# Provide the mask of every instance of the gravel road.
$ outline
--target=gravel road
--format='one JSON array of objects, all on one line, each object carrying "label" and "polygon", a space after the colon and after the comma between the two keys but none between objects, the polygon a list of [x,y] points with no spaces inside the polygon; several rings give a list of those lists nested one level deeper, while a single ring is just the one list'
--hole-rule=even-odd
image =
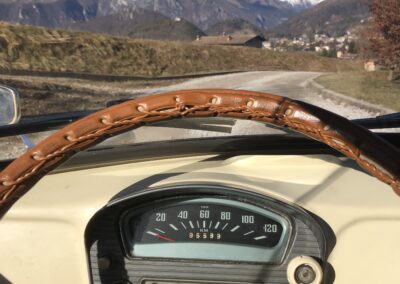
[{"label": "gravel road", "polygon": [[[191,80],[171,86],[154,88],[140,89],[126,89],[125,93],[132,94],[133,97],[153,94],[168,91],[177,90],[207,88],[220,88],[249,90],[267,92],[307,102],[321,107],[351,119],[375,116],[381,114],[385,114],[384,110],[379,113],[371,110],[330,98],[325,98],[321,95],[315,93],[306,87],[306,82],[321,75],[321,73],[303,72],[269,71],[263,71],[261,72],[251,72],[207,77]],[[109,144],[114,144],[132,142],[140,142],[190,137],[217,136],[228,135],[227,133],[177,129],[172,130],[168,128],[158,127],[156,132],[153,128],[147,127],[143,127],[139,129],[131,132],[108,140],[102,143]],[[262,124],[248,121],[237,121],[231,130],[231,135],[246,134],[258,134],[282,132],[279,130],[267,128]],[[0,159],[15,157],[19,155],[25,151],[23,143],[14,138],[0,139]],[[36,142],[46,136],[45,134],[37,135],[31,135],[31,139]]]}]

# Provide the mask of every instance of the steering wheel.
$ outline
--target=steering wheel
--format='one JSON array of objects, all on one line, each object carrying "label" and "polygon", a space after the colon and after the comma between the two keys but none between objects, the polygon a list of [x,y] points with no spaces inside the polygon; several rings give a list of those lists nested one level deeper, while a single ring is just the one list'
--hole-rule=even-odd
[{"label": "steering wheel", "polygon": [[392,187],[395,192],[400,196],[400,152],[392,145],[368,130],[340,116],[315,106],[287,98],[266,93],[238,90],[209,89],[170,92],[162,94],[138,98],[100,111],[79,120],[69,125],[50,136],[18,158],[0,173],[0,217],[4,214],[16,201],[47,173],[76,153],[100,142],[111,136],[154,122],[185,117],[226,117],[253,120],[288,128],[306,135],[332,147],[358,163],[364,170]]}]

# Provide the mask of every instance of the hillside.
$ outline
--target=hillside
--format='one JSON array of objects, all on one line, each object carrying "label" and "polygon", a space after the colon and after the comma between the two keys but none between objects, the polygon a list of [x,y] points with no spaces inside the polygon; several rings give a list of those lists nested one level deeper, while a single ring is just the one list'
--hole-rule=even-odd
[{"label": "hillside", "polygon": [[197,35],[206,35],[200,29],[191,23],[185,20],[180,18],[173,20],[165,16],[155,12],[142,9],[124,9],[121,13],[110,15],[97,17],[87,21],[88,22],[80,22],[69,25],[69,28],[74,30],[104,33],[120,36],[128,36],[134,38],[148,39],[167,40],[192,41],[196,38]]},{"label": "hillside", "polygon": [[321,57],[313,54],[293,53],[279,53],[260,49],[239,47],[205,46],[179,42],[161,42],[149,40],[138,40],[120,37],[113,37],[102,34],[84,33],[55,30],[25,26],[14,26],[0,22],[0,69],[16,69],[81,72],[124,75],[145,75],[152,76],[185,74],[203,72],[229,70],[293,70],[316,71],[328,71],[351,70],[357,68],[354,63]]},{"label": "hillside", "polygon": [[343,35],[346,31],[359,25],[368,18],[368,6],[365,1],[357,0],[325,0],[325,1],[313,7],[298,14],[282,24],[276,27],[272,31],[279,36],[289,36],[287,37],[299,36],[304,33],[308,34],[312,34],[320,32],[333,36],[338,35]]},{"label": "hillside", "polygon": [[224,34],[222,33],[231,34],[235,33],[248,34],[263,34],[264,31],[256,26],[244,20],[240,19],[230,19],[223,21],[216,24],[211,27],[204,32],[209,35],[215,35],[213,36]]}]

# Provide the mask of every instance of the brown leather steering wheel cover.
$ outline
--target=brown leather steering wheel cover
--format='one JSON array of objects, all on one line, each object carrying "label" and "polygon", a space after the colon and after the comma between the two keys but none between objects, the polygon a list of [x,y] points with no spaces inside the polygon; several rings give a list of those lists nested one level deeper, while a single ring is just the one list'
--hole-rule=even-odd
[{"label": "brown leather steering wheel cover", "polygon": [[4,212],[43,176],[77,152],[102,141],[108,137],[132,129],[137,128],[144,124],[159,121],[184,117],[208,117],[215,116],[239,118],[259,121],[292,129],[324,143],[339,151],[348,157],[355,160],[365,171],[391,186],[396,193],[400,196],[400,152],[393,146],[378,136],[340,116],[309,104],[265,93],[237,90],[208,89],[210,90],[188,90],[171,92],[152,96],[142,97],[100,111],[77,121],[69,125],[50,136],[14,161],[0,173],[0,208]]}]

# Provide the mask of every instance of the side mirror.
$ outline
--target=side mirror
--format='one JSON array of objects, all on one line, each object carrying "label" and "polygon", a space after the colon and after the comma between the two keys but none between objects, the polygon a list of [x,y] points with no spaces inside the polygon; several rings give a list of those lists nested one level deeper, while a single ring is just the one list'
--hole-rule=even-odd
[{"label": "side mirror", "polygon": [[17,91],[11,88],[4,86],[0,86],[0,126],[6,125],[15,124],[19,121],[20,117],[19,95]]}]

